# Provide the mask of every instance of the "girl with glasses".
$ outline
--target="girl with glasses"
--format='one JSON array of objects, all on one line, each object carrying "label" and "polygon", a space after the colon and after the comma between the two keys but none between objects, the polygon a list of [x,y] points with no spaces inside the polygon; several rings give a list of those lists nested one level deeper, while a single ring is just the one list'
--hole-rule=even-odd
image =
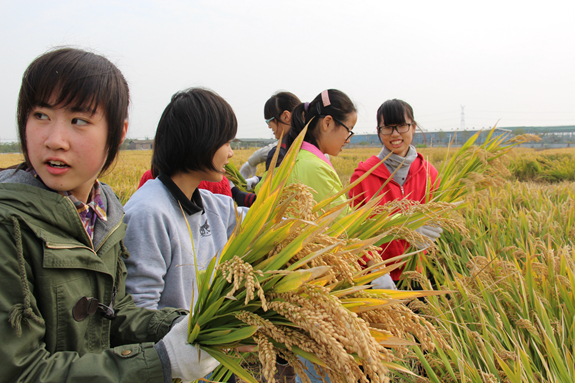
[{"label": "girl with glasses", "polygon": [[[286,146],[287,133],[289,132],[291,121],[291,114],[295,107],[302,102],[293,93],[285,92],[278,92],[267,100],[264,107],[264,116],[266,125],[271,129],[276,139],[282,138],[282,143],[272,144],[257,150],[240,168],[240,172],[246,180],[248,190],[252,190],[260,181],[261,177],[256,176],[257,165],[265,161],[265,170],[268,170],[273,157],[279,147],[279,152],[276,167],[280,165],[287,151]],[[255,202],[255,194],[242,192],[237,188],[230,184],[232,193],[239,206],[251,206],[251,203]],[[254,198],[249,205],[242,201],[250,201],[250,197]]]},{"label": "girl with glasses", "polygon": [[[412,107],[403,100],[393,99],[385,102],[380,106],[377,112],[378,135],[383,147],[379,155],[374,156],[359,164],[352,176],[350,182],[354,182],[366,172],[387,157],[385,162],[354,188],[350,190],[350,198],[361,194],[360,199],[353,200],[353,204],[361,204],[378,195],[385,194],[380,204],[399,199],[407,199],[424,203],[429,182],[431,191],[435,188],[438,172],[430,163],[424,160],[422,155],[418,153],[412,143],[414,133],[417,126]],[[404,240],[398,239],[384,245],[381,254],[383,260],[403,254],[410,244]],[[372,284],[380,288],[395,288],[395,284],[399,281],[403,268],[392,270],[391,275],[387,275],[375,280]],[[443,229],[426,225],[416,230],[434,241],[440,236]],[[383,184],[389,179],[394,172],[393,178],[382,188]],[[371,265],[369,260],[366,265]]]},{"label": "girl with glasses", "polygon": [[[346,94],[338,90],[330,89],[322,92],[311,103],[303,103],[297,106],[292,113],[291,126],[286,141],[287,150],[305,126],[309,123],[305,137],[297,157],[296,163],[288,180],[288,184],[298,182],[306,185],[315,190],[314,199],[319,202],[343,189],[341,181],[329,159],[324,155],[337,156],[348,142],[351,137],[353,128],[357,121],[357,112],[353,103]],[[334,206],[345,202],[347,197],[343,195],[333,203]]]},{"label": "girl with glasses", "polygon": [[273,156],[278,148],[280,149],[276,166],[280,165],[287,151],[286,146],[287,136],[291,125],[292,113],[296,106],[300,104],[301,102],[297,96],[289,92],[279,92],[268,99],[264,107],[264,117],[268,126],[272,131],[276,139],[283,138],[281,143],[278,143],[278,145],[268,153],[266,161],[266,171],[268,170]]},{"label": "girl with glasses", "polygon": [[[357,111],[353,103],[346,94],[338,90],[330,89],[322,92],[309,103],[301,103],[292,111],[291,126],[286,139],[286,150],[290,148],[294,141],[308,123],[307,130],[295,164],[286,184],[301,183],[315,190],[314,199],[319,202],[341,191],[343,187],[339,177],[326,155],[337,156],[348,142],[353,134],[352,130],[357,121]],[[306,375],[312,383],[320,383],[324,381],[317,373],[313,365],[310,361],[300,357],[300,362],[306,366]],[[342,195],[331,204],[334,206],[346,203],[346,196]],[[296,383],[302,383],[303,379],[298,375],[295,380]],[[329,383],[330,379],[325,376],[325,382]]]}]

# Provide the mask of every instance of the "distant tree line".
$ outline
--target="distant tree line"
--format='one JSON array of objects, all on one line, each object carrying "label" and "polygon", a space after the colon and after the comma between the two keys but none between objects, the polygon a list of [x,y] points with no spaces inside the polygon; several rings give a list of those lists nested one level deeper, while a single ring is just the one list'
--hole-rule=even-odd
[{"label": "distant tree line", "polygon": [[11,142],[7,143],[0,143],[0,153],[21,153],[20,143],[18,142]]}]

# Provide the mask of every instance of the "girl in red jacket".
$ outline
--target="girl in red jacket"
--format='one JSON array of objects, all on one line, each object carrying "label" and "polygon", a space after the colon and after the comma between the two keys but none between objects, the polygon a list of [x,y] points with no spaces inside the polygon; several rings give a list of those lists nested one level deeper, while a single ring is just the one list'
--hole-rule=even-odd
[{"label": "girl in red jacket", "polygon": [[[359,164],[349,182],[353,182],[382,160],[387,157],[383,164],[349,192],[350,198],[362,194],[358,199],[354,200],[353,204],[361,204],[377,195],[384,194],[381,204],[398,199],[408,199],[424,203],[428,182],[435,188],[438,171],[418,153],[415,147],[411,145],[417,124],[414,119],[413,108],[403,100],[393,99],[383,103],[377,111],[378,135],[383,147],[379,155],[374,156]],[[381,255],[384,260],[403,254],[410,244],[404,240],[400,239],[382,245]],[[395,288],[395,284],[400,278],[403,268],[397,268],[389,274],[375,280],[372,284],[380,288]],[[425,225],[416,230],[434,241],[441,235],[442,229]],[[393,178],[380,190],[382,186],[391,176],[395,172]]]}]

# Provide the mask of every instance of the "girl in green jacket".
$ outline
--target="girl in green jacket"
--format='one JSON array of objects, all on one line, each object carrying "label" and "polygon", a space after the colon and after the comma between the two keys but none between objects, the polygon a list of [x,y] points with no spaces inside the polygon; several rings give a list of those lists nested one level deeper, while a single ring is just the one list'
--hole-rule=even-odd
[{"label": "girl in green jacket", "polygon": [[[322,92],[310,103],[302,103],[293,110],[291,118],[291,126],[286,141],[288,150],[307,124],[309,124],[300,150],[297,156],[295,164],[287,183],[301,183],[310,187],[315,190],[314,199],[319,202],[341,191],[343,187],[339,177],[329,159],[324,155],[337,156],[348,142],[353,134],[352,130],[357,121],[357,111],[349,97],[339,90],[329,89]],[[300,357],[300,361],[306,366],[306,375],[312,383],[322,383],[322,378],[317,375],[313,365],[310,361]],[[346,197],[343,193],[332,205],[346,204]],[[302,377],[296,376],[296,383],[302,383]],[[329,383],[329,377],[324,380]],[[346,210],[341,214],[345,214]]]},{"label": "girl in green jacket", "polygon": [[[298,182],[306,185],[315,190],[314,199],[319,202],[343,189],[342,184],[332,164],[325,154],[334,157],[338,155],[353,135],[353,129],[357,121],[357,112],[354,105],[347,95],[338,90],[330,89],[322,92],[310,103],[303,103],[297,106],[292,112],[291,125],[286,141],[288,149],[305,126],[309,123],[305,137],[297,157],[296,163],[288,180],[288,184]],[[341,195],[334,203],[334,205],[346,203],[346,195]]]},{"label": "girl in green jacket", "polygon": [[0,376],[2,381],[37,382],[43,381],[58,382],[92,381],[105,382],[170,382],[173,377],[188,381],[198,379],[212,371],[219,364],[205,352],[200,357],[195,348],[186,343],[188,322],[187,311],[176,309],[149,310],[137,307],[125,289],[126,269],[122,260],[130,256],[122,243],[125,232],[122,206],[112,190],[96,178],[114,162],[127,131],[128,85],[118,68],[102,56],[76,49],[65,48],[47,52],[33,61],[24,74],[19,96],[17,116],[19,135],[25,162],[0,173],[0,294],[0,331],[2,338],[0,349]]}]

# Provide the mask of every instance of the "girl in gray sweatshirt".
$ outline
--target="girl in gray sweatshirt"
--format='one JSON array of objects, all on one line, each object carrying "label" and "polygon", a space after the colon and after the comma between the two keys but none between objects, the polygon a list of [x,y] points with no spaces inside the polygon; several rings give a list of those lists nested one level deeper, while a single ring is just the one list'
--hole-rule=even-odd
[{"label": "girl in gray sweatshirt", "polygon": [[[128,226],[124,242],[131,255],[125,262],[128,269],[127,291],[132,294],[137,305],[153,309],[165,307],[178,307],[188,309],[193,305],[192,296],[197,295],[194,257],[197,261],[197,270],[205,270],[211,259],[220,253],[236,225],[236,209],[232,198],[197,188],[201,181],[220,182],[225,172],[224,167],[233,155],[230,143],[237,133],[237,121],[231,106],[221,97],[209,90],[194,88],[176,93],[164,111],[158,125],[153,148],[152,166],[159,170],[159,176],[138,189],[125,206],[125,222]],[[247,208],[237,208],[240,217],[247,213]]]}]

